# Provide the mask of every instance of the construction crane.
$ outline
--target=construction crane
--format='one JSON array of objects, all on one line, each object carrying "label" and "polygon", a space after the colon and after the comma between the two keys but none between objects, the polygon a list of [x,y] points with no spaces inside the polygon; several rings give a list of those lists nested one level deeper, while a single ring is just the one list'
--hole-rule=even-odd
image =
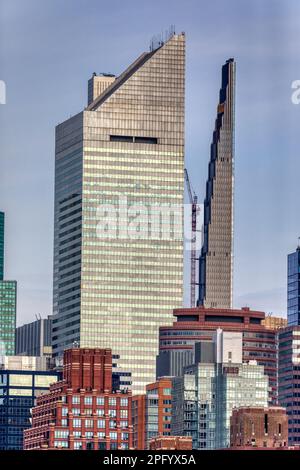
[{"label": "construction crane", "polygon": [[187,169],[184,170],[185,179],[188,191],[189,198],[192,210],[191,211],[191,245],[190,268],[190,306],[193,307],[195,306],[195,302],[196,280],[196,260],[197,262],[196,253],[196,238],[197,226],[198,204],[197,206],[198,199],[191,185]]}]

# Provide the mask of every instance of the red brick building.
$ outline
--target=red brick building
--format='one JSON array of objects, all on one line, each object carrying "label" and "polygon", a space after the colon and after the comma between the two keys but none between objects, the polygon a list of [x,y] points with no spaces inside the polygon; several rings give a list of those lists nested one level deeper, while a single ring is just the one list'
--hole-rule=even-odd
[{"label": "red brick building", "polygon": [[242,407],[233,410],[230,422],[230,449],[244,449],[248,447],[261,448],[282,448],[287,446],[288,440],[288,419],[285,408],[279,407],[258,408],[254,407]]},{"label": "red brick building", "polygon": [[132,414],[133,436],[133,448],[135,449],[142,450],[146,449],[145,431],[146,427],[145,420],[146,420],[145,411],[146,395],[136,395],[132,397]]},{"label": "red brick building", "polygon": [[[263,323],[265,316],[264,312],[250,310],[249,308],[245,307],[241,309],[220,309],[201,307],[175,309],[173,314],[176,319],[172,326],[164,326],[159,328],[159,352],[157,372],[157,376],[164,375],[178,375],[177,371],[169,370],[164,366],[164,352],[181,351],[193,351],[195,343],[201,340],[212,340],[213,333],[219,328],[225,331],[239,331],[243,333],[243,361],[247,362],[251,360],[256,360],[259,365],[263,365],[266,373],[269,377],[270,389],[270,400],[273,404],[277,404],[277,348],[276,331],[266,327]],[[161,368],[159,364],[163,364]]]},{"label": "red brick building", "polygon": [[152,438],[159,436],[164,437],[171,435],[172,398],[172,380],[168,377],[161,377],[157,382],[146,385],[146,395],[141,395],[133,396],[133,410],[132,414],[133,418],[133,438],[134,448],[140,450],[147,449]]},{"label": "red brick building", "polygon": [[113,389],[112,382],[112,355],[109,349],[77,349],[66,350],[64,354],[63,380],[50,386],[50,392],[37,398],[37,403],[32,412],[32,427],[24,432],[24,450],[40,449],[51,450],[56,449],[83,450],[92,449],[97,450],[120,449],[132,449],[131,400],[131,392],[123,392]]},{"label": "red brick building", "polygon": [[159,436],[151,439],[149,445],[149,449],[153,451],[160,450],[192,450],[192,437],[188,436]]}]

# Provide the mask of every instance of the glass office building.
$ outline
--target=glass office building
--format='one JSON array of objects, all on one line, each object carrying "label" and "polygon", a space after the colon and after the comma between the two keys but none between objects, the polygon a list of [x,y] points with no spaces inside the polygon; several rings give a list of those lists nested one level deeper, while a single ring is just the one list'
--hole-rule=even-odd
[{"label": "glass office building", "polygon": [[199,363],[195,365],[186,367],[183,377],[173,379],[173,401],[171,435],[192,436],[194,449],[217,449],[229,447],[230,441],[230,418],[234,407],[247,406],[265,407],[268,403],[268,379],[264,372],[263,367],[256,364],[236,364],[232,363],[212,364]]},{"label": "glass office building", "polygon": [[15,340],[16,318],[17,292],[17,285],[16,281],[5,281],[1,280],[0,283],[0,350],[2,355],[15,355]]},{"label": "glass office building", "polygon": [[[172,34],[166,42],[153,45],[150,52],[143,54],[118,77],[103,77],[102,92],[92,100],[84,111],[57,126],[56,131],[54,268],[54,313],[52,327],[53,356],[59,356],[76,341],[83,347],[112,348],[114,354],[120,355],[120,366],[131,370],[134,393],[144,392],[146,384],[155,380],[155,359],[158,349],[158,327],[172,322],[172,308],[182,306],[183,292],[183,244],[182,213],[184,182],[184,92],[185,70],[185,35]],[[162,214],[164,209],[171,210],[171,231]],[[99,88],[89,86],[89,95]]]},{"label": "glass office building", "polygon": [[264,367],[259,365],[254,360],[242,364],[242,333],[223,331],[219,328],[214,335],[213,342],[201,341],[195,346],[195,359],[196,363],[185,367],[182,376],[173,379],[171,433],[175,435],[192,437],[194,449],[219,449],[229,447],[230,443],[230,419],[233,408],[244,406],[266,407],[268,403],[268,378],[264,373]]},{"label": "glass office building", "polygon": [[300,445],[300,395],[299,391],[300,385],[300,326],[289,326],[278,331],[278,394],[279,404],[285,408],[286,408],[288,417],[288,435],[289,445]]},{"label": "glass office building", "polygon": [[31,409],[35,404],[36,397],[49,390],[49,385],[57,381],[59,377],[59,373],[45,370],[46,361],[39,358],[22,356],[16,356],[4,358],[4,363],[0,364],[0,450],[23,450],[23,431],[31,426]]},{"label": "glass office building", "polygon": [[50,357],[52,353],[51,340],[52,323],[52,319],[49,315],[48,318],[43,319],[41,318],[37,319],[34,321],[23,325],[16,328],[16,344],[15,351],[16,355],[37,356],[41,356],[45,355]]},{"label": "glass office building", "polygon": [[288,319],[288,325],[293,326],[300,325],[300,247],[297,247],[296,251],[288,255],[288,294],[287,298],[288,304],[288,311],[287,315]]},{"label": "glass office building", "polygon": [[5,216],[3,212],[0,212],[0,355],[15,355],[15,338],[16,318],[17,296],[17,285],[16,281],[4,280],[4,240]]},{"label": "glass office building", "polygon": [[199,297],[198,304],[210,308],[232,308],[233,260],[233,220],[234,210],[233,206],[234,190],[234,126],[235,116],[234,112],[235,106],[235,63],[233,59],[229,59],[222,68],[222,86],[221,86],[213,139],[211,144],[208,176],[204,206],[203,246],[201,252],[199,270]]}]

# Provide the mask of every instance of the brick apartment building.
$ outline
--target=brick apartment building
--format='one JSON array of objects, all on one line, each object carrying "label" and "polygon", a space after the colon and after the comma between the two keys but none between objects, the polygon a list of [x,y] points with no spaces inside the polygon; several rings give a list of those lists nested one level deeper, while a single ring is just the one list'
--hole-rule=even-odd
[{"label": "brick apartment building", "polygon": [[131,405],[131,392],[121,391],[113,387],[112,376],[112,354],[110,349],[81,349],[77,348],[64,351],[63,380],[50,386],[50,392],[37,398],[37,405],[32,409],[32,427],[24,432],[24,450],[38,449],[51,450],[55,449],[88,450],[132,449]]},{"label": "brick apartment building", "polygon": [[158,436],[151,439],[149,445],[149,449],[153,451],[162,450],[192,450],[192,437],[188,436]]},{"label": "brick apartment building", "polygon": [[286,447],[288,442],[288,419],[285,408],[279,407],[257,408],[259,407],[242,407],[233,410],[230,422],[230,448],[235,449],[242,449],[250,447],[259,448],[279,448]]},{"label": "brick apartment building", "polygon": [[141,395],[133,396],[132,400],[133,434],[133,445],[135,449],[141,450],[149,448],[150,440],[158,436],[162,437],[171,436],[172,399],[172,379],[167,377],[161,377],[157,382],[146,385],[146,395]]}]

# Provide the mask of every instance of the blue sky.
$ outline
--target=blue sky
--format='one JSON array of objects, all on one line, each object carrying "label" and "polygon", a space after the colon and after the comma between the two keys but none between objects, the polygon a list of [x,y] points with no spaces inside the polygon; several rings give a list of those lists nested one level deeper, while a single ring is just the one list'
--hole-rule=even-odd
[{"label": "blue sky", "polygon": [[186,164],[192,177],[193,185],[202,201],[204,194],[210,143],[214,124],[222,64],[228,57],[235,57],[237,64],[235,220],[235,261],[234,304],[238,307],[244,305],[283,315],[286,311],[286,255],[295,249],[300,231],[298,203],[300,194],[299,124],[300,107],[291,103],[291,82],[300,78],[299,29],[300,3],[296,0],[226,0],[180,0],[129,0],[125,1],[79,0],[0,0],[0,79],[5,81],[7,88],[7,105],[0,105],[0,208],[6,212],[6,278],[19,280],[18,324],[29,321],[39,312],[44,317],[52,311],[53,197],[54,176],[54,126],[86,106],[87,80],[93,72],[109,71],[118,74],[143,51],[148,50],[150,38],[175,23],[177,32],[185,31],[187,39],[186,108]]}]

